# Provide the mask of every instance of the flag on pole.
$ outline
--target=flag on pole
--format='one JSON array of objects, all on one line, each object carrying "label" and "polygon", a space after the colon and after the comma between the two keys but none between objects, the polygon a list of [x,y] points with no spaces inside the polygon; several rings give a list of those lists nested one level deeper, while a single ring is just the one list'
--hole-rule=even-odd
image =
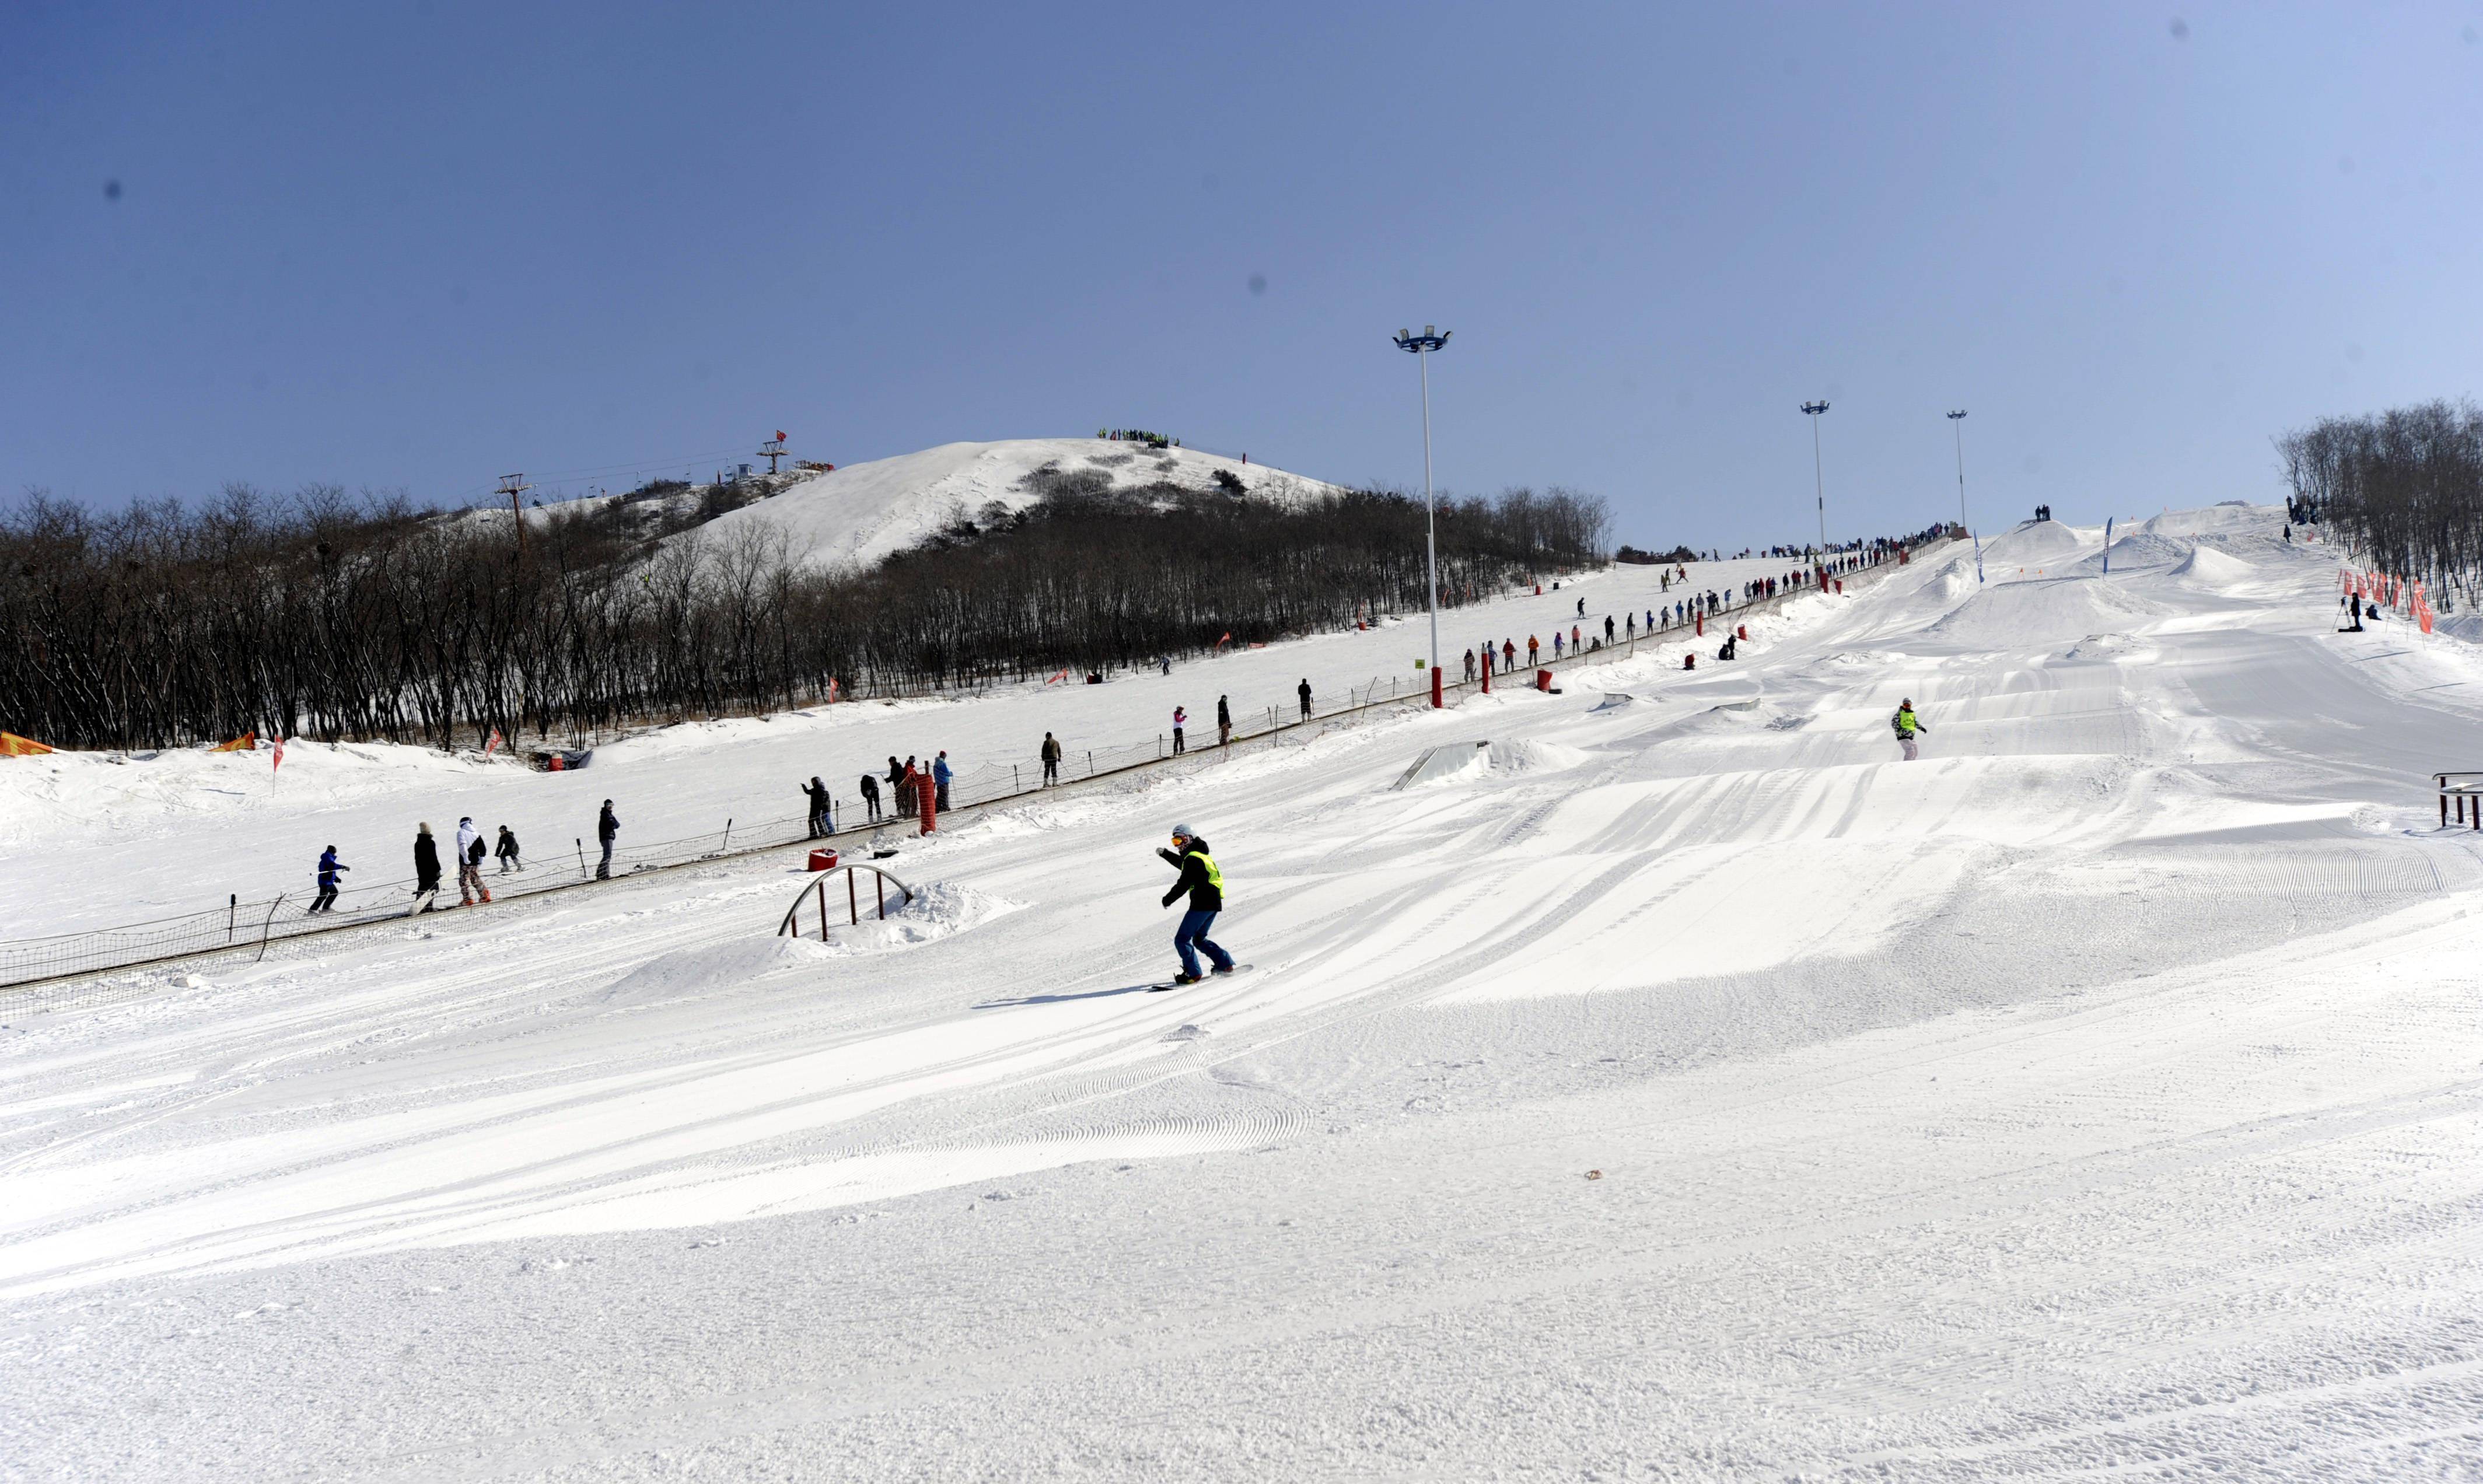
[{"label": "flag on pole", "polygon": [[1045,682],[1047,685],[1064,680],[1069,673],[1066,668],[1048,677]]},{"label": "flag on pole", "polygon": [[257,738],[254,729],[239,736],[217,746],[211,750],[218,753],[229,753],[254,750]]},{"label": "flag on pole", "polygon": [[272,768],[272,773],[280,767],[284,752],[284,739],[280,733],[275,736]]},{"label": "flag on pole", "polygon": [[775,436],[776,440],[781,443],[787,439],[788,434],[783,430],[777,430]]},{"label": "flag on pole", "polygon": [[11,732],[0,731],[0,756],[20,756],[52,754],[55,750],[49,746]]},{"label": "flag on pole", "polygon": [[503,743],[502,732],[494,726],[488,737],[483,751],[486,756],[493,755]]},{"label": "flag on pole", "polygon": [[1215,650],[1219,651],[1222,647],[1232,639],[1232,634],[1228,631],[1218,639],[1215,647]]}]

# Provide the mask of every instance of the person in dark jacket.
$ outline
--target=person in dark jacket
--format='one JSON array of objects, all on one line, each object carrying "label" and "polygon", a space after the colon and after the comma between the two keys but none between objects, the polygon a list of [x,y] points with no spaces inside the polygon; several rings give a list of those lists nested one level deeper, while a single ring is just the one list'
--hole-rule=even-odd
[{"label": "person in dark jacket", "polygon": [[910,769],[892,754],[888,759],[887,781],[893,792],[893,807],[897,817],[909,817],[913,812],[908,787]]},{"label": "person in dark jacket", "polygon": [[1184,970],[1173,982],[1180,985],[1195,984],[1202,979],[1195,951],[1205,951],[1218,975],[1232,972],[1235,966],[1228,953],[1205,936],[1223,906],[1223,879],[1207,842],[1186,824],[1174,826],[1171,849],[1160,850],[1159,854],[1182,873],[1161,902],[1167,909],[1187,891],[1189,903],[1174,939]]},{"label": "person in dark jacket", "polygon": [[809,837],[815,838],[831,834],[830,806],[829,792],[819,777],[814,776],[803,790],[808,799],[808,826]]},{"label": "person in dark jacket", "polygon": [[414,892],[418,896],[437,892],[441,883],[441,864],[438,847],[428,824],[420,823],[413,851],[417,879]]},{"label": "person in dark jacket", "polygon": [[1057,783],[1058,780],[1058,771],[1063,753],[1062,747],[1052,732],[1047,732],[1039,754],[1043,767],[1043,783],[1048,784]]},{"label": "person in dark jacket", "polygon": [[513,869],[523,871],[520,844],[511,827],[504,824],[498,828],[495,854],[498,861],[500,874],[506,874]]},{"label": "person in dark jacket", "polygon": [[867,808],[867,823],[878,823],[882,818],[882,808],[879,780],[874,774],[867,772],[861,775],[859,786]]},{"label": "person in dark jacket", "polygon": [[599,818],[598,833],[601,855],[596,874],[597,879],[608,879],[618,832],[620,827],[610,798],[602,802]]},{"label": "person in dark jacket", "polygon": [[318,893],[308,913],[314,914],[331,912],[339,890],[338,873],[351,869],[337,861],[337,847],[332,844],[327,846],[319,859],[317,869]]},{"label": "person in dark jacket", "polygon": [[1307,720],[1312,716],[1312,690],[1305,676],[1297,686],[1300,719]]},{"label": "person in dark jacket", "polygon": [[1219,746],[1226,746],[1230,744],[1232,736],[1232,722],[1228,696],[1219,695],[1216,711],[1219,739]]}]

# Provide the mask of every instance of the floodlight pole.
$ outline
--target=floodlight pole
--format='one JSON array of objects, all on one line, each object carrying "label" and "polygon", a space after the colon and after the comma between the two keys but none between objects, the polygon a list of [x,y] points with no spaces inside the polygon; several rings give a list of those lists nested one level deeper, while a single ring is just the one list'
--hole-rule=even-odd
[{"label": "floodlight pole", "polygon": [[1402,349],[1417,356],[1422,386],[1427,527],[1427,603],[1429,620],[1429,659],[1433,706],[1443,705],[1437,620],[1436,524],[1433,495],[1428,384],[1428,355],[1444,347],[1451,335],[1428,325],[1424,333],[1415,337],[1402,329],[1394,342]]},{"label": "floodlight pole", "polygon": [[1824,515],[1824,470],[1820,449],[1819,416],[1829,410],[1829,404],[1824,400],[1814,403],[1804,403],[1801,410],[1811,417],[1814,433],[1815,489],[1819,517],[1820,535],[1819,551],[1823,561],[1827,550]]},{"label": "floodlight pole", "polygon": [[[1949,411],[1945,415],[1951,420],[1956,436],[1957,457],[1961,505],[1961,527],[1967,524],[1964,477],[1962,469],[1962,422],[1968,415],[1965,410]],[[1979,549],[1979,538],[1975,538],[1979,584],[1983,579],[1982,567]]]}]

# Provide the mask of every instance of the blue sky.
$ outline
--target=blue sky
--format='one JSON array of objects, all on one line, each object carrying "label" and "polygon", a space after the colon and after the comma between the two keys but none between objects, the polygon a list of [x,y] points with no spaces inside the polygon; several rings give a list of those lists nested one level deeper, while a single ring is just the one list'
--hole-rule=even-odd
[{"label": "blue sky", "polygon": [[1948,408],[1964,408],[1969,494],[1986,528],[2044,500],[2077,519],[2276,492],[2271,434],[2319,415],[2474,390],[2483,230],[2483,6],[1426,6],[1030,7],[330,5],[101,7],[12,0],[0,27],[0,491],[34,486],[95,504],[323,480],[462,502],[510,469],[568,490],[716,467],[782,426],[798,455],[845,464],[945,442],[1145,426],[1325,478],[1420,484],[1415,368],[1386,336],[1431,321],[1455,332],[1433,376],[1438,478],[1458,491],[1564,483],[1610,498],[1624,541],[1741,544],[1812,531],[1810,439],[1798,404],[1822,396],[1830,532],[1912,528],[1957,509]]}]

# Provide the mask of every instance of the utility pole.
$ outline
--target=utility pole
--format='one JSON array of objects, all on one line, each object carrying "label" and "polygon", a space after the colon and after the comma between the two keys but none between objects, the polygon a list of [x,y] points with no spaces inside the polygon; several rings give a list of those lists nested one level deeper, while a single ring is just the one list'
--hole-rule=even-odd
[{"label": "utility pole", "polygon": [[502,475],[496,492],[510,498],[516,530],[518,557],[521,562],[524,555],[524,522],[519,496],[533,487],[524,483],[522,473]]},{"label": "utility pole", "polygon": [[1824,400],[1814,403],[1804,403],[1801,410],[1811,417],[1814,432],[1815,486],[1820,527],[1819,550],[1823,559],[1827,550],[1824,516],[1824,473],[1821,460],[1818,417],[1829,410],[1829,404]]},{"label": "utility pole", "polygon": [[773,440],[762,443],[757,452],[769,460],[769,472],[771,477],[778,472],[778,460],[785,456],[786,435],[780,430]]},{"label": "utility pole", "polygon": [[1402,329],[1395,342],[1401,349],[1417,355],[1422,385],[1427,528],[1427,600],[1429,617],[1429,658],[1433,707],[1444,705],[1437,627],[1436,525],[1433,499],[1428,384],[1428,355],[1444,347],[1451,333],[1437,331],[1435,327],[1428,325],[1423,335],[1415,336]]}]

